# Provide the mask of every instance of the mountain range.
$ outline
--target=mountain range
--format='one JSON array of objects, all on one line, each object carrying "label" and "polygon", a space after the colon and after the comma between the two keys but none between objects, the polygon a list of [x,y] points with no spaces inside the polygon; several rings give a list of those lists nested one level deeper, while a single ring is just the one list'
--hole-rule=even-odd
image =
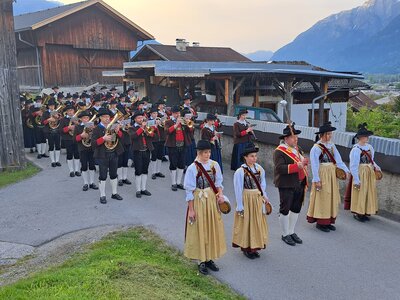
[{"label": "mountain range", "polygon": [[341,12],[330,16],[318,22],[308,30],[300,34],[295,40],[274,53],[272,60],[304,60],[324,68],[339,71],[358,71],[366,73],[400,73],[400,0],[369,0],[362,5],[351,10]]}]

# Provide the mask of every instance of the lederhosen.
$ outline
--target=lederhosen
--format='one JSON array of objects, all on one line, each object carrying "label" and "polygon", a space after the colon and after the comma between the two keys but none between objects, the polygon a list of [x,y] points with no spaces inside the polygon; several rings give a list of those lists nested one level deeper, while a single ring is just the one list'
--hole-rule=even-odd
[{"label": "lederhosen", "polygon": [[130,133],[132,141],[132,145],[135,169],[135,176],[145,175],[148,174],[148,170],[150,162],[150,154],[153,149],[151,138],[153,137],[148,136],[140,126],[134,126],[130,129]]},{"label": "lederhosen", "polygon": [[44,124],[44,133],[48,142],[49,146],[49,151],[53,151],[55,150],[59,151],[61,148],[61,139],[60,135],[59,130],[58,128],[53,129],[49,127],[48,121],[47,119],[51,116],[50,112],[47,110],[43,113],[42,118],[42,124]]},{"label": "lederhosen", "polygon": [[59,130],[60,130],[61,139],[63,142],[67,152],[67,160],[78,159],[79,159],[79,154],[77,145],[74,140],[72,135],[70,135],[68,127],[70,122],[70,118],[66,116],[66,117],[62,118],[60,122]]},{"label": "lederhosen", "polygon": [[[111,150],[106,148],[104,144],[103,136],[105,135],[106,129],[100,122],[93,130],[92,138],[91,143],[94,150],[94,158],[97,162],[99,166],[99,180],[104,182],[107,178],[108,173],[111,180],[118,178],[117,177],[118,161],[118,157],[124,150],[121,141],[119,141],[115,149]],[[118,140],[123,136],[120,130],[119,135],[115,135]]]},{"label": "lederhosen", "polygon": [[[172,128],[175,124],[177,122],[171,119],[165,122],[166,140],[165,144],[168,149],[168,154],[170,163],[169,168],[172,171],[178,169],[185,169],[185,144],[184,129],[181,124],[175,129]],[[182,140],[177,140],[177,131],[181,131],[182,135]]]},{"label": "lederhosen", "polygon": [[75,126],[74,134],[73,138],[76,143],[78,149],[80,162],[81,162],[81,171],[84,172],[88,170],[95,170],[95,163],[93,155],[93,150],[91,146],[87,147],[82,144],[82,139],[80,135],[81,134],[82,134],[84,129],[84,125],[80,124]]}]

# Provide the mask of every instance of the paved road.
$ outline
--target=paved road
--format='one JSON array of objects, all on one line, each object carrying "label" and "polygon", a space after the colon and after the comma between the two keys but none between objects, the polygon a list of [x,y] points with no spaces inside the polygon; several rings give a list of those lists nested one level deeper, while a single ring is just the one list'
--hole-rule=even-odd
[{"label": "paved road", "polygon": [[[270,228],[270,243],[267,250],[261,252],[261,259],[250,261],[240,251],[229,247],[228,253],[218,261],[221,271],[215,275],[234,289],[252,299],[399,299],[400,289],[399,283],[400,273],[400,224],[380,217],[374,217],[370,223],[361,224],[354,220],[348,212],[341,211],[338,221],[336,232],[322,233],[305,221],[305,207],[296,232],[304,240],[304,244],[293,247],[288,246],[281,241],[277,214],[273,213],[268,220]],[[150,226],[171,244],[183,250],[184,217],[186,208],[183,191],[171,192],[169,179],[149,180],[149,189],[154,195],[148,198],[135,199],[133,187],[124,186],[118,190],[124,198],[123,202],[110,199],[107,205],[98,204],[98,191],[81,192],[81,178],[69,178],[66,163],[60,168],[51,168],[49,161],[43,159],[36,162],[45,170],[33,178],[0,190],[1,215],[0,220],[0,242],[13,243],[30,246],[37,246],[70,232],[101,225],[140,224]],[[226,165],[224,177],[225,193],[233,200],[232,173]],[[230,246],[233,221],[233,213],[224,217],[227,242]],[[273,186],[269,177],[267,191],[275,208],[279,207],[277,191]],[[163,163],[163,172],[167,174],[168,163]]]}]

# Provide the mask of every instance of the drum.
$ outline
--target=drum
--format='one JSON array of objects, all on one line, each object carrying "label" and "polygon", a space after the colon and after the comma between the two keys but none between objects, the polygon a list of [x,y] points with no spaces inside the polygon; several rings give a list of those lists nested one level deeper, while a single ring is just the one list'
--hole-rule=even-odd
[{"label": "drum", "polygon": [[223,203],[218,203],[219,207],[219,210],[224,214],[228,214],[231,210],[231,205],[229,200],[224,194],[224,199],[225,199]]}]

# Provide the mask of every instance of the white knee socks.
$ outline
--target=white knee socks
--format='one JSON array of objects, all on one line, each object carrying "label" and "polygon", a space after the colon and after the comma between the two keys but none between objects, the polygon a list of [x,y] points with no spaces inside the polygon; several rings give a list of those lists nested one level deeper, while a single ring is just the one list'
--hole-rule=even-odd
[{"label": "white knee socks", "polygon": [[74,164],[75,172],[80,172],[81,167],[80,164],[80,160],[78,159],[74,159]]},{"label": "white knee socks", "polygon": [[177,184],[182,184],[182,179],[184,170],[182,169],[177,169]]},{"label": "white knee socks", "polygon": [[105,197],[106,196],[105,191],[105,187],[106,181],[99,181],[99,185],[100,195],[101,197]]},{"label": "white knee socks", "polygon": [[67,163],[70,173],[73,172],[74,172],[74,161],[72,160],[67,160]]},{"label": "white knee socks", "polygon": [[146,174],[142,174],[141,177],[141,191],[145,191],[146,190],[146,186],[148,175]]},{"label": "white knee socks", "polygon": [[171,177],[172,185],[176,185],[177,183],[177,177],[176,179],[177,175],[177,170],[171,170]]},{"label": "white knee socks", "polygon": [[282,234],[284,237],[288,235],[289,235],[289,215],[286,215],[280,214],[279,217],[280,224],[282,232]]},{"label": "white knee socks", "polygon": [[88,181],[88,171],[82,171],[82,176],[84,183],[84,185],[88,185],[89,184]]},{"label": "white knee socks", "polygon": [[117,194],[117,190],[118,180],[117,178],[115,179],[110,180],[112,190],[112,194],[114,195]]},{"label": "white knee socks", "polygon": [[135,176],[136,192],[140,192],[141,190],[141,181],[142,177],[140,176]]},{"label": "white knee socks", "polygon": [[298,213],[294,213],[290,211],[288,217],[289,215],[289,228],[288,226],[289,233],[290,235],[295,233],[295,226],[297,222],[298,216],[299,215]]}]

